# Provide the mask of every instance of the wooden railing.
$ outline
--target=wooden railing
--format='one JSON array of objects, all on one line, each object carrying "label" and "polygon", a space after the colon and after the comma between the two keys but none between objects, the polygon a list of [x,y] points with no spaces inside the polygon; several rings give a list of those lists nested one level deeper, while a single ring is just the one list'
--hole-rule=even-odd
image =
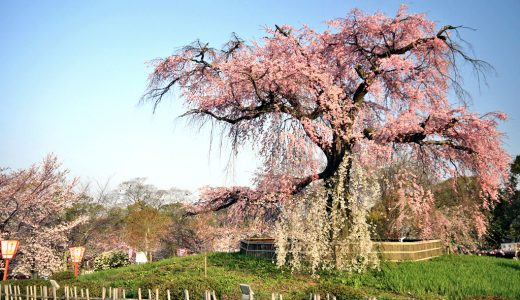
[{"label": "wooden railing", "polygon": [[[162,299],[171,300],[173,299],[169,289],[160,296],[159,289],[144,289],[138,288],[137,293],[137,298],[126,298],[126,289],[120,288],[102,288],[100,297],[92,296],[88,288],[78,288],[74,286],[65,286],[59,294],[57,292],[59,288],[44,286],[26,286],[22,289],[19,285],[4,284],[0,286],[0,300],[124,300],[158,300]],[[248,285],[241,284],[240,288],[242,292],[241,299],[255,300],[254,293]],[[337,300],[335,296],[327,293],[323,299],[321,299],[320,294],[311,294],[309,296],[309,300]],[[218,300],[215,291],[205,290],[203,300]],[[282,294],[272,292],[270,300],[283,300]],[[181,300],[190,300],[189,290],[185,289]]]},{"label": "wooden railing", "polygon": [[[5,284],[0,286],[0,300],[123,300],[159,300],[161,299],[172,300],[172,296],[170,290],[166,290],[165,294],[160,296],[159,289],[152,290],[148,289],[143,290],[138,287],[137,294],[137,298],[127,298],[126,293],[126,289],[120,288],[107,288],[103,287],[101,291],[101,295],[98,297],[92,295],[88,288],[78,288],[75,286],[64,286],[62,295],[58,295],[56,287],[40,286],[27,286],[23,289],[16,285]],[[215,291],[210,291],[206,290],[204,293],[204,300],[218,300]],[[183,300],[189,300],[190,296],[188,290],[184,290]]]}]

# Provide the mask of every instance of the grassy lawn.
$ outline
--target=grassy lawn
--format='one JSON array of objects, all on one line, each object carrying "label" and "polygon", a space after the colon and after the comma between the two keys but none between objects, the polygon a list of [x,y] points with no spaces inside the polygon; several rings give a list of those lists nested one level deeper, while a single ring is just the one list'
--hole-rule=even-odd
[{"label": "grassy lawn", "polygon": [[[127,297],[136,296],[136,287],[164,290],[170,289],[175,299],[181,299],[182,289],[188,289],[192,295],[199,299],[205,290],[215,290],[220,299],[239,299],[238,283],[249,283],[257,295],[255,299],[264,300],[271,299],[271,292],[283,293],[284,299],[308,299],[309,292],[330,293],[336,295],[338,299],[364,299],[370,296],[375,296],[380,299],[520,299],[520,261],[488,257],[466,256],[445,256],[428,261],[409,263],[383,263],[379,272],[371,272],[364,274],[352,274],[337,272],[322,273],[316,278],[306,274],[293,274],[289,271],[277,269],[275,265],[269,261],[249,257],[238,254],[216,253],[208,255],[208,276],[204,277],[204,259],[201,255],[163,260],[149,264],[105,271],[81,276],[74,280],[61,280],[61,285],[66,284],[89,288],[92,295],[100,295],[101,286],[123,287],[127,289]],[[23,284],[23,280],[16,283]]]}]

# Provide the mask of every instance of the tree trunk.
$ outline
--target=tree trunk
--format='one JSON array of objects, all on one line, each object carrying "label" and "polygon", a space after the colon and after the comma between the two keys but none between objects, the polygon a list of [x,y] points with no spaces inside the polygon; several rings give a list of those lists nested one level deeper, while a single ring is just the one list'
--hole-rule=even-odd
[{"label": "tree trunk", "polygon": [[372,243],[370,239],[370,229],[367,223],[368,209],[365,199],[374,195],[370,195],[370,188],[362,169],[347,152],[344,156],[337,170],[332,177],[325,180],[325,186],[327,198],[327,213],[331,226],[329,235],[333,252],[333,258],[337,269],[343,269],[348,268],[352,270],[364,269],[370,264],[377,263],[377,258],[372,251]]}]

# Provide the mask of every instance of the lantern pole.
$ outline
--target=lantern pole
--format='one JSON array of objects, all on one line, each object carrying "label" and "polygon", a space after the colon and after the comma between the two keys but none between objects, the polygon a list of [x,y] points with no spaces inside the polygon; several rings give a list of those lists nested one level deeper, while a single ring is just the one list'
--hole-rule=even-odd
[{"label": "lantern pole", "polygon": [[3,281],[6,281],[8,272],[9,261],[10,261],[9,259],[5,259],[5,264],[3,277]]},{"label": "lantern pole", "polygon": [[74,276],[77,277],[79,272],[79,264],[78,262],[74,262]]}]

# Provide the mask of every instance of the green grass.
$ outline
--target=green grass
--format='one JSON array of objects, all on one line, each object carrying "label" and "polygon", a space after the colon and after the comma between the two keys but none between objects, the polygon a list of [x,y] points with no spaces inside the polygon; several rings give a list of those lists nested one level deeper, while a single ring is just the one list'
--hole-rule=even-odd
[{"label": "green grass", "polygon": [[[208,276],[204,277],[204,259],[201,255],[163,260],[151,264],[137,265],[80,276],[76,279],[60,281],[61,286],[65,284],[89,288],[92,295],[100,295],[101,286],[123,287],[127,289],[127,297],[136,296],[136,287],[164,290],[170,289],[176,299],[180,299],[184,288],[190,290],[190,294],[200,299],[204,290],[215,290],[220,299],[239,299],[239,283],[249,283],[255,292],[258,300],[271,299],[271,292],[283,293],[285,299],[308,299],[308,293],[314,292],[335,294],[340,299],[364,299],[370,296],[375,296],[379,299],[408,299],[412,297],[418,299],[520,299],[520,262],[516,261],[490,257],[464,256],[445,256],[428,261],[403,263],[383,263],[380,271],[375,271],[364,274],[351,274],[339,272],[326,272],[313,277],[307,274],[293,274],[289,271],[277,269],[275,265],[269,261],[249,257],[238,254],[216,253],[208,255]],[[23,280],[16,283],[23,284]]]}]

